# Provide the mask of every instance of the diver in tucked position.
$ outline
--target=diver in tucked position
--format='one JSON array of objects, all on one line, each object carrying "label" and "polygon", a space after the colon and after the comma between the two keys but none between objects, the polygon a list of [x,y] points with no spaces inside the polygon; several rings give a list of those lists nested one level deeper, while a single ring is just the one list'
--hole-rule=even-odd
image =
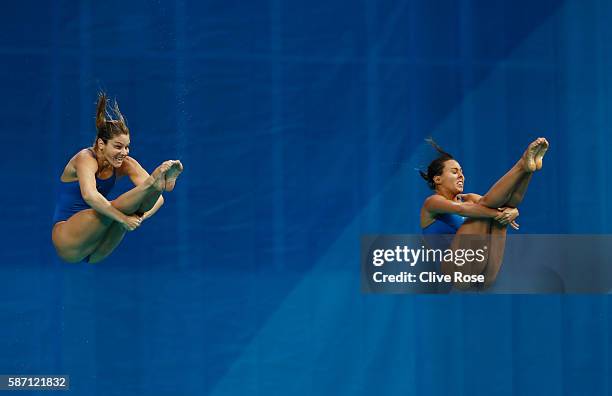
[{"label": "diver in tucked position", "polygon": [[[163,204],[162,191],[173,191],[177,178],[184,168],[179,160],[164,161],[150,176],[133,157],[128,156],[130,141],[129,129],[116,101],[111,111],[116,119],[112,119],[107,109],[107,96],[101,92],[98,98],[96,118],[97,135],[92,147],[82,149],[69,160],[60,177],[59,194],[54,216],[52,234],[52,241],[59,257],[68,262],[83,262],[96,263],[102,261],[118,246],[127,231],[132,231],[141,225],[144,220],[152,216]],[[123,176],[129,176],[135,187],[110,202],[106,198],[118,179]]]},{"label": "diver in tucked position", "polygon": [[[544,138],[538,138],[529,145],[522,156],[512,168],[492,186],[484,196],[476,194],[463,194],[465,178],[459,163],[432,140],[428,140],[440,156],[430,163],[426,172],[420,171],[421,175],[435,193],[425,200],[420,215],[420,223],[423,234],[455,234],[451,245],[451,249],[474,248],[474,241],[477,245],[488,244],[486,258],[483,263],[474,263],[465,267],[458,267],[448,262],[442,262],[442,271],[448,274],[458,270],[464,273],[485,275],[485,287],[493,283],[501,266],[504,252],[507,226],[509,225],[518,230],[519,226],[515,221],[519,214],[517,207],[522,201],[533,173],[542,168],[542,160],[549,146],[548,141]],[[471,285],[454,284],[460,288]]]}]

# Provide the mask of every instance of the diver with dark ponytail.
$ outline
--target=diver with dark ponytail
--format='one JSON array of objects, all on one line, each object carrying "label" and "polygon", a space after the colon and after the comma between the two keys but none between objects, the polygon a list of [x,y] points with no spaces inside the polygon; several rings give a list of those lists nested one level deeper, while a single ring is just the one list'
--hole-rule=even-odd
[{"label": "diver with dark ponytail", "polygon": [[433,182],[433,177],[441,174],[444,168],[444,163],[449,160],[455,159],[450,154],[446,152],[430,137],[424,140],[433,147],[439,154],[439,156],[429,164],[428,168],[426,173],[421,170],[419,172],[422,178],[427,182],[430,189],[435,190],[435,185]]},{"label": "diver with dark ponytail", "polygon": [[[472,193],[464,194],[465,177],[459,163],[430,138],[426,140],[440,155],[430,163],[426,172],[419,170],[420,174],[434,193],[426,199],[421,210],[420,223],[423,234],[480,235],[494,237],[488,239],[494,242],[488,252],[487,259],[480,267],[474,269],[477,274],[485,273],[485,281],[487,285],[493,283],[500,267],[503,255],[507,225],[519,230],[516,220],[519,214],[517,207],[522,201],[533,173],[542,168],[542,160],[549,146],[548,141],[544,138],[538,138],[529,145],[522,156],[512,168],[494,184],[484,196]],[[461,238],[454,237],[453,248],[460,248],[462,243]],[[442,270],[450,273],[454,268],[447,263],[443,263]]]},{"label": "diver with dark ponytail", "polygon": [[[139,227],[143,221],[153,215],[163,204],[162,191],[173,191],[177,178],[184,168],[179,160],[167,161],[158,166],[150,176],[135,159],[129,156],[130,134],[126,121],[115,100],[109,112],[106,93],[99,93],[96,109],[96,136],[93,146],[81,150],[69,160],[60,177],[59,194],[53,221],[52,240],[58,255],[67,262],[77,262],[81,261],[96,263],[107,257],[119,244],[127,231],[132,231]],[[108,202],[107,197],[117,179],[127,175],[136,187]]]}]

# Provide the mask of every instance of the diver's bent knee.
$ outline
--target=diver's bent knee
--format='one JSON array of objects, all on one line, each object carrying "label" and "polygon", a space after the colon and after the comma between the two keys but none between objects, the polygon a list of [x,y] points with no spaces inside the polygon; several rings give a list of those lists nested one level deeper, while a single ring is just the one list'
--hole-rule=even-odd
[{"label": "diver's bent knee", "polygon": [[482,196],[478,199],[477,204],[479,204],[479,205],[491,208],[490,202],[489,204],[486,194],[485,196]]}]

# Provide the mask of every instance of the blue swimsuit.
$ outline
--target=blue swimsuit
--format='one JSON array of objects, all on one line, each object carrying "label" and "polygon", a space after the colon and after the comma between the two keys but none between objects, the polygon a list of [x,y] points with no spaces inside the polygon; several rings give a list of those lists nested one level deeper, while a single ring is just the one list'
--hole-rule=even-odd
[{"label": "blue swimsuit", "polygon": [[436,215],[434,222],[428,226],[422,229],[422,233],[426,235],[431,234],[455,234],[464,222],[465,221],[465,217],[456,214],[446,213],[442,214]]},{"label": "blue swimsuit", "polygon": [[[53,220],[53,224],[66,220],[75,214],[83,210],[92,208],[82,199],[79,182],[77,180],[72,182],[60,182],[58,197]],[[106,198],[114,186],[115,185],[116,177],[114,169],[112,176],[106,179],[100,179],[96,176],[96,189]]]}]

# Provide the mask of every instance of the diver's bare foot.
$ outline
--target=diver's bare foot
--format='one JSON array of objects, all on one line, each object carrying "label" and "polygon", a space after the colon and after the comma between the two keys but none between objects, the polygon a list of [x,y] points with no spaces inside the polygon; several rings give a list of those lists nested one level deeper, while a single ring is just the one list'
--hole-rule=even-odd
[{"label": "diver's bare foot", "polygon": [[528,148],[525,151],[521,159],[522,163],[522,166],[525,171],[529,173],[533,172],[538,169],[535,161],[536,155],[540,149],[540,146],[542,143],[543,138],[539,138],[529,144]]},{"label": "diver's bare foot", "polygon": [[540,170],[542,168],[543,164],[542,164],[544,156],[549,147],[549,145],[548,141],[544,138],[540,138],[542,141],[536,154],[535,158],[536,170]]},{"label": "diver's bare foot", "polygon": [[180,174],[183,170],[183,165],[179,160],[169,161],[172,162],[170,169],[166,172],[165,177],[165,191],[172,191],[175,186],[176,180]]},{"label": "diver's bare foot", "polygon": [[156,168],[149,178],[152,187],[159,191],[163,191],[165,186],[165,177],[167,173],[171,168],[173,164],[173,161],[165,161],[160,165]]}]

